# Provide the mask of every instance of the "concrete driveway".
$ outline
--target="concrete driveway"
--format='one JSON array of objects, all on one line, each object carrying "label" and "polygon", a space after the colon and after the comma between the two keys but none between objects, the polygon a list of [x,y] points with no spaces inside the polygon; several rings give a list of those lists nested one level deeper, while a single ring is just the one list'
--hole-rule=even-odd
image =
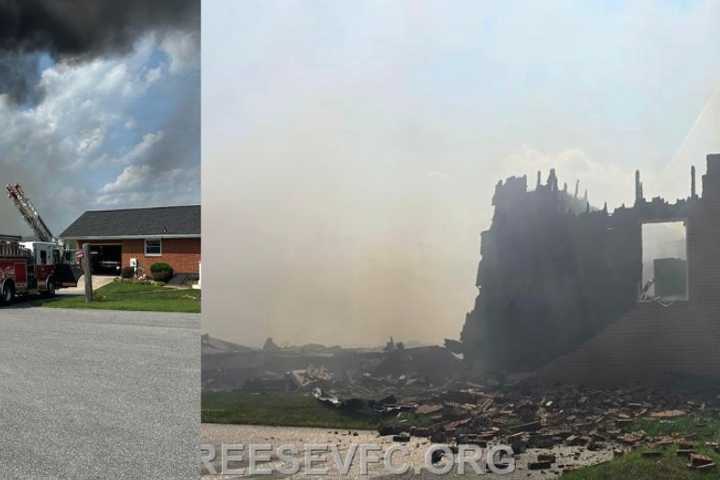
[{"label": "concrete driveway", "polygon": [[[84,287],[85,289],[84,274],[78,280],[76,287],[72,287],[59,289],[55,292],[59,295],[85,295]],[[92,279],[93,287],[93,291],[94,291],[112,282],[119,277],[115,276],[109,276],[93,275]]]},{"label": "concrete driveway", "polygon": [[19,304],[0,309],[0,475],[4,479],[194,479],[198,477],[198,446],[200,398],[200,315],[182,314],[32,308]]}]

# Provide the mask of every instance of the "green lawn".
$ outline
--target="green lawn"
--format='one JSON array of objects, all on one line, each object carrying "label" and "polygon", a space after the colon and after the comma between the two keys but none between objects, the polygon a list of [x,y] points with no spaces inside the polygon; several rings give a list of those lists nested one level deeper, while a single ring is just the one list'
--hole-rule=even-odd
[{"label": "green lawn", "polygon": [[[657,449],[663,452],[662,457],[646,458],[641,454],[649,448],[641,449],[617,458],[607,463],[564,474],[562,480],[690,480],[704,478],[717,478],[720,467],[711,472],[698,472],[687,468],[688,458],[676,456],[677,448],[675,445]],[[720,465],[720,454],[705,446],[705,442],[717,442],[720,437],[720,419],[715,416],[698,417],[689,416],[665,421],[644,419],[627,428],[628,432],[642,430],[652,436],[679,434],[680,436],[695,435],[692,441],[696,444],[697,452],[713,458],[716,463]]]},{"label": "green lawn", "polygon": [[202,422],[211,423],[247,424],[277,426],[316,427],[347,429],[376,429],[378,424],[378,418],[344,411],[322,405],[309,394],[280,392],[262,393],[240,392],[205,392],[202,396],[202,405],[201,414]]},{"label": "green lawn", "polygon": [[71,308],[121,310],[174,312],[199,313],[201,306],[200,298],[201,294],[199,290],[170,288],[157,285],[116,280],[112,283],[102,287],[95,291],[95,301],[86,304],[84,296],[80,295],[67,296],[61,295],[51,298],[34,299],[29,302],[33,305],[56,308]]}]

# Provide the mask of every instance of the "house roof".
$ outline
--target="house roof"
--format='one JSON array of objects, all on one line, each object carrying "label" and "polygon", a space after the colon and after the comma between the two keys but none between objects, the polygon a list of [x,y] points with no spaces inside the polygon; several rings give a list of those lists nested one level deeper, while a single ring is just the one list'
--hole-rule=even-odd
[{"label": "house roof", "polygon": [[201,205],[189,205],[187,206],[177,206],[146,208],[86,211],[59,236],[64,239],[103,239],[142,238],[150,236],[159,237],[199,237],[201,232]]}]

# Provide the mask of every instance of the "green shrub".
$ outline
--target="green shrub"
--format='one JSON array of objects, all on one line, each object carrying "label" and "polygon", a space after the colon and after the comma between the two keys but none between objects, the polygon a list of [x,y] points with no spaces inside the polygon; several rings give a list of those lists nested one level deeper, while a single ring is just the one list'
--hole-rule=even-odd
[{"label": "green shrub", "polygon": [[153,280],[162,282],[166,282],[170,280],[173,275],[173,271],[172,267],[168,264],[163,262],[159,262],[151,265],[150,269],[152,276]]},{"label": "green shrub", "polygon": [[134,268],[130,267],[123,267],[121,271],[121,278],[126,279],[130,279],[134,277],[135,276],[135,272]]}]

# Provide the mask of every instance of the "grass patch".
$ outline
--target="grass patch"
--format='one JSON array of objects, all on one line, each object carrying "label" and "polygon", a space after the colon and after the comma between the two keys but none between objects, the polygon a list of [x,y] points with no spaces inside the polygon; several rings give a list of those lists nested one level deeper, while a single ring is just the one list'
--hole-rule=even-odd
[{"label": "grass patch", "polygon": [[[702,478],[716,478],[719,468],[712,472],[698,472],[687,468],[688,459],[684,457],[677,457],[677,446],[670,446],[659,450],[663,451],[663,456],[655,458],[644,458],[641,453],[650,449],[644,448],[628,453],[609,462],[567,473],[562,476],[562,480],[690,480]],[[712,416],[687,416],[669,420],[639,419],[624,430],[631,431],[644,430],[649,436],[678,435],[694,435],[691,441],[695,443],[697,452],[712,458],[720,466],[720,454],[703,444],[707,442],[716,442],[720,437],[720,419]]]},{"label": "grass patch", "polygon": [[290,392],[279,392],[257,393],[237,392],[206,392],[202,394],[201,420],[206,423],[217,423],[305,427],[316,427],[346,429],[375,429],[378,425],[378,418],[376,417],[324,406],[309,394]]},{"label": "grass patch", "polygon": [[[629,453],[607,463],[585,468],[564,474],[561,478],[565,480],[690,480],[702,478],[715,478],[716,473],[694,471],[687,468],[688,458],[676,456],[676,448],[668,448],[661,458],[644,458],[641,454],[642,450]],[[720,455],[700,449],[699,452],[708,455],[718,462]]]},{"label": "grass patch", "polygon": [[631,424],[626,430],[631,431],[643,430],[650,436],[675,435],[683,436],[684,435],[694,434],[698,442],[704,442],[706,441],[715,442],[719,441],[720,435],[720,418],[709,416],[699,416],[690,415],[667,420],[659,420],[647,418],[641,418]]},{"label": "grass patch", "polygon": [[402,427],[402,430],[409,430],[410,426],[422,428],[427,428],[431,427],[437,423],[436,421],[432,419],[432,415],[420,415],[413,412],[400,412],[397,416],[388,418],[383,420],[382,424],[386,426],[397,426]]},{"label": "grass patch", "polygon": [[30,305],[43,307],[60,308],[96,309],[117,310],[145,311],[200,313],[201,304],[200,299],[201,294],[199,290],[170,288],[146,283],[121,281],[117,280],[94,291],[95,299],[92,303],[85,303],[84,296],[58,296],[51,298],[32,299]]}]

